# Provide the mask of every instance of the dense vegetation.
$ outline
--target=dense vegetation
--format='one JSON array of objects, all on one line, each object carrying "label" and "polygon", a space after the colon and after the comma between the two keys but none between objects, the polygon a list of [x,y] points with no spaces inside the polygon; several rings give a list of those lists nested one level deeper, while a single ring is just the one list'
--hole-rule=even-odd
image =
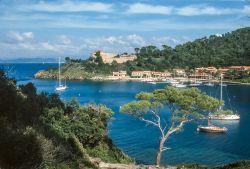
[{"label": "dense vegetation", "polygon": [[134,61],[129,61],[124,64],[118,64],[114,61],[111,65],[103,63],[100,57],[97,57],[93,63],[93,58],[84,61],[78,60],[71,60],[74,62],[80,62],[87,72],[104,73],[109,73],[114,70],[125,70],[129,71],[134,70],[143,70],[147,69],[154,70],[162,70],[176,68],[192,68],[206,66],[224,67],[228,66],[237,65],[250,65],[250,28],[248,27],[246,28],[239,29],[230,33],[223,34],[222,36],[217,36],[213,35],[196,40],[192,42],[188,42],[182,45],[177,45],[174,49],[164,44],[161,50],[155,46],[147,46],[140,48],[135,48],[135,54],[137,55],[137,59]]},{"label": "dense vegetation", "polygon": [[[110,64],[105,64],[97,53],[95,58],[90,57],[90,58],[86,60],[66,58],[66,64],[62,68],[62,74],[69,79],[80,79],[89,78],[95,75],[103,75],[110,74],[114,71],[125,70],[130,74],[132,70],[158,70],[160,71],[168,69],[179,68],[191,69],[197,67],[208,67],[206,66],[225,67],[235,65],[250,65],[250,28],[246,27],[235,31],[218,36],[213,35],[180,45],[173,48],[164,44],[161,49],[154,46],[147,46],[139,48],[135,48],[135,54],[137,55],[137,59],[133,61],[127,61],[126,63],[120,64],[114,61]],[[44,78],[56,78],[57,69],[50,69],[45,73]],[[50,76],[54,74],[54,77]]]},{"label": "dense vegetation", "polygon": [[239,29],[230,33],[223,34],[221,37],[213,35],[209,37],[198,39],[192,42],[188,42],[182,45],[178,45],[174,48],[164,45],[163,44],[162,49],[158,49],[157,47],[153,46],[149,46],[135,49],[136,54],[138,58],[135,62],[128,62],[127,65],[130,69],[137,69],[141,68],[143,69],[160,70],[178,67],[181,68],[185,68],[206,67],[208,66],[223,67],[234,65],[250,65],[250,27]]},{"label": "dense vegetation", "polygon": [[250,83],[250,71],[248,70],[231,70],[227,72],[226,73],[226,77],[224,78],[229,79],[233,81],[236,81],[244,83]]},{"label": "dense vegetation", "polygon": [[113,145],[111,140],[106,136],[107,123],[112,115],[112,111],[103,105],[98,105],[92,104],[82,107],[78,103],[74,98],[71,102],[64,103],[60,100],[58,94],[36,93],[36,89],[31,82],[17,87],[15,79],[8,78],[3,71],[0,71],[0,168],[5,169],[9,169],[48,168],[97,168],[90,161],[89,156],[99,158],[103,161],[121,163],[127,163],[132,161]]}]

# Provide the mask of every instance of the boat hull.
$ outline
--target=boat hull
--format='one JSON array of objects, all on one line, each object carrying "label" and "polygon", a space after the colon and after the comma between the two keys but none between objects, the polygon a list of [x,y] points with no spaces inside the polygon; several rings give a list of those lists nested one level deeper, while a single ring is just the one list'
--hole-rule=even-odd
[{"label": "boat hull", "polygon": [[196,83],[192,84],[189,84],[190,87],[194,87],[199,86],[202,84]]},{"label": "boat hull", "polygon": [[200,132],[215,133],[223,133],[227,132],[227,130],[224,126],[223,128],[215,126],[200,126],[196,129]]},{"label": "boat hull", "polygon": [[63,91],[67,89],[67,86],[58,86],[57,88],[56,86],[56,91]]},{"label": "boat hull", "polygon": [[217,116],[210,115],[209,118],[209,119],[214,120],[240,120],[240,116],[238,115],[231,115]]}]

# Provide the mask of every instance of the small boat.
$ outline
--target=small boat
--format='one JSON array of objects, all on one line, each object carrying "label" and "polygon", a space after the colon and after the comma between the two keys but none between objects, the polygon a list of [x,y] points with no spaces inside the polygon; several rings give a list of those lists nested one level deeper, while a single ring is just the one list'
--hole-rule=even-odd
[{"label": "small boat", "polygon": [[152,82],[152,79],[147,78],[145,79],[140,80],[143,82]]},{"label": "small boat", "polygon": [[183,88],[187,87],[187,85],[180,83],[178,84],[173,84],[172,86],[176,87],[177,88]]},{"label": "small boat", "polygon": [[61,82],[61,77],[60,64],[60,56],[59,58],[58,71],[58,86],[56,87],[56,91],[63,91],[67,89],[66,82],[66,80],[64,86]]},{"label": "small boat", "polygon": [[225,127],[220,127],[212,125],[207,125],[209,126],[198,126],[197,131],[201,132],[216,133],[223,133],[227,132],[227,128]]},{"label": "small boat", "polygon": [[[237,114],[231,110],[223,110],[223,109],[221,106],[218,111],[215,113],[209,115],[209,119],[214,120],[240,120],[240,116],[241,115]],[[221,74],[220,87],[220,101],[223,101],[223,83],[222,81],[223,77]]]},{"label": "small boat", "polygon": [[[227,132],[228,129],[226,127],[222,127],[216,126],[212,124],[210,119],[208,117],[208,125],[202,126],[203,125],[198,126],[197,131],[201,132],[216,133],[223,133]],[[210,113],[209,114],[210,116]]]},{"label": "small boat", "polygon": [[171,80],[168,82],[172,85],[175,84],[179,84],[179,82],[175,80]]},{"label": "small boat", "polygon": [[156,82],[147,82],[151,84],[156,84]]},{"label": "small boat", "polygon": [[58,91],[62,91],[67,89],[67,86],[61,85],[60,85],[56,87],[57,92]]},{"label": "small boat", "polygon": [[210,82],[203,85],[207,86],[212,87],[214,86],[214,84]]},{"label": "small boat", "polygon": [[209,119],[214,120],[240,120],[240,116],[237,114],[226,115],[224,114],[218,114],[214,115],[210,115],[209,118]]},{"label": "small boat", "polygon": [[189,84],[189,86],[193,87],[198,86],[199,86],[203,83],[201,82],[196,80],[196,78],[195,76],[195,81]]},{"label": "small boat", "polygon": [[199,86],[202,84],[198,83],[192,83],[188,85],[192,87]]}]

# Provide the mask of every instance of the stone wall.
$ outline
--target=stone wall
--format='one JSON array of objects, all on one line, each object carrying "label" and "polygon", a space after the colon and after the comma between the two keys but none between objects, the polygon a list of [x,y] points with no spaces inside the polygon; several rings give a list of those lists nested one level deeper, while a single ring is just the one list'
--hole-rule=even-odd
[{"label": "stone wall", "polygon": [[[113,53],[109,53],[101,51],[100,52],[100,56],[101,56],[104,63],[109,63],[109,64],[113,62],[114,61],[115,61],[120,64],[120,63],[124,63],[128,61],[132,61],[137,58],[136,57],[135,55],[123,54],[121,56],[117,54]],[[95,55],[96,53],[95,51],[92,55],[93,59],[94,58],[97,56]]]}]

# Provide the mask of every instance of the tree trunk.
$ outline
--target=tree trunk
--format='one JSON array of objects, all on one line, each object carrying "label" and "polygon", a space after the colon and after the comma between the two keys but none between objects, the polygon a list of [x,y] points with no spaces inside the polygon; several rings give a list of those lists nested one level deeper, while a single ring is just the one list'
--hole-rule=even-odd
[{"label": "tree trunk", "polygon": [[165,140],[167,139],[162,138],[159,145],[159,149],[157,153],[156,164],[158,166],[160,166],[161,157],[164,146]]}]

